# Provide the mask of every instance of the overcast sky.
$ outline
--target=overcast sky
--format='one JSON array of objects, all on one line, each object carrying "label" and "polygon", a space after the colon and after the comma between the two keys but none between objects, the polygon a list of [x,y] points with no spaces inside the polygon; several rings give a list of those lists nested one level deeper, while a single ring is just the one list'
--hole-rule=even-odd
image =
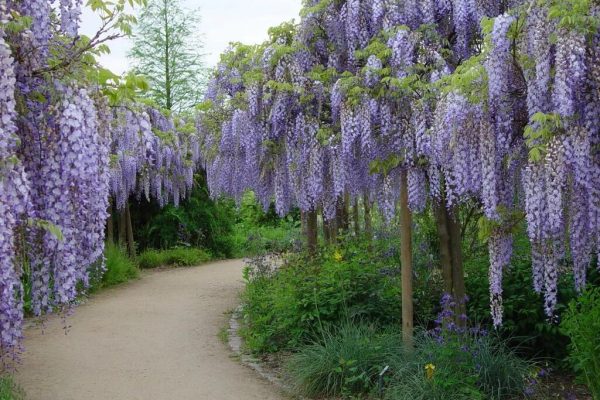
[{"label": "overcast sky", "polygon": [[[206,60],[207,65],[214,66],[222,53],[230,42],[241,42],[249,44],[260,43],[266,39],[268,28],[292,19],[298,20],[301,6],[301,0],[182,0],[182,4],[187,8],[192,9],[199,8],[203,23],[197,28],[204,37]],[[101,63],[115,73],[122,73],[128,69],[127,52],[130,47],[130,41],[126,39],[110,42],[111,54],[102,58]],[[98,27],[98,19],[91,10],[86,9],[83,14],[81,30],[85,35],[92,35]]]}]

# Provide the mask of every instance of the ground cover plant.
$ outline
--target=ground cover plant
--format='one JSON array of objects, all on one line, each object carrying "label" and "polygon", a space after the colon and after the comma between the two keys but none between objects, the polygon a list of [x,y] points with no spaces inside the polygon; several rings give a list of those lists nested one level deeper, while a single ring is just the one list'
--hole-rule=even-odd
[{"label": "ground cover plant", "polygon": [[140,254],[138,258],[138,262],[141,269],[150,269],[162,267],[168,267],[172,266],[181,267],[197,266],[212,260],[213,258],[211,254],[204,250],[195,248],[172,248],[174,249],[162,250],[147,250]]},{"label": "ground cover plant", "polygon": [[105,251],[105,270],[102,275],[101,280],[101,287],[107,287],[117,285],[139,277],[139,267],[135,260],[131,260],[125,250],[120,246],[113,244],[108,244]]},{"label": "ground cover plant", "polygon": [[0,376],[0,400],[24,400],[25,398],[23,393],[14,383],[12,379],[8,376]]}]

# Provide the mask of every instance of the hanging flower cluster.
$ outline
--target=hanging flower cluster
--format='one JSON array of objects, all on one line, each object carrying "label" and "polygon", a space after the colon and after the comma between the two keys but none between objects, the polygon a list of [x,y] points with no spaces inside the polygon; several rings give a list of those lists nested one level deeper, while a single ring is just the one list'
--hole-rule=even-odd
[{"label": "hanging flower cluster", "polygon": [[200,145],[193,128],[152,108],[136,105],[131,108],[110,106],[97,82],[88,80],[84,69],[94,66],[83,66],[70,58],[82,56],[78,33],[81,0],[61,0],[56,8],[49,0],[14,1],[0,0],[0,357],[6,364],[19,356],[25,291],[22,282],[25,271],[31,283],[31,309],[37,315],[69,307],[82,287],[89,286],[89,273],[103,267],[105,229],[111,192],[121,207],[131,194],[145,194],[163,205],[170,201],[176,204],[190,192],[200,155]]},{"label": "hanging flower cluster", "polygon": [[[307,212],[322,209],[325,219],[333,219],[337,205],[347,196],[376,200],[384,217],[392,218],[398,201],[401,172],[407,171],[410,210],[422,212],[429,201],[449,209],[469,201],[480,203],[487,221],[490,256],[490,296],[494,323],[502,322],[502,279],[510,263],[512,248],[511,231],[520,214],[525,215],[531,240],[535,289],[545,294],[547,315],[553,316],[559,275],[568,256],[572,257],[576,285],[580,290],[585,284],[586,271],[599,248],[600,167],[599,40],[598,6],[575,10],[564,2],[436,0],[426,1],[353,0],[333,1],[306,1],[302,19],[296,28],[284,25],[272,31],[272,39],[260,47],[237,45],[224,54],[211,83],[208,104],[198,123],[212,195],[228,195],[239,199],[245,190],[253,190],[266,207],[274,199],[277,211],[283,215],[294,205]],[[574,17],[569,12],[584,13]]]}]

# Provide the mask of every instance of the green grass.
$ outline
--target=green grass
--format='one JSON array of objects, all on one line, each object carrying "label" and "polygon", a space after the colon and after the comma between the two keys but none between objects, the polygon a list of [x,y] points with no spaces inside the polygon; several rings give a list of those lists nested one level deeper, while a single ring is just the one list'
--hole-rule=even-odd
[{"label": "green grass", "polygon": [[[378,375],[386,365],[390,367],[384,381],[385,400],[511,400],[521,398],[535,369],[533,364],[521,359],[496,337],[478,334],[448,332],[439,337],[421,333],[416,335],[414,350],[408,351],[404,348],[400,332],[396,329],[383,329],[360,322],[345,322],[338,328],[324,328],[318,339],[312,343],[299,347],[287,362],[286,371],[290,385],[296,394],[311,397],[338,397],[354,399],[378,393]],[[425,372],[428,365],[434,365],[434,373],[429,378]]]},{"label": "green grass", "polygon": [[138,260],[140,268],[145,269],[149,269],[161,267],[178,266],[196,266],[207,262],[213,259],[212,255],[205,250],[196,248],[173,248],[175,249],[163,250],[148,250],[139,255]]},{"label": "green grass", "polygon": [[7,376],[2,376],[0,379],[0,400],[23,400],[25,399],[23,391],[14,383],[11,377]]},{"label": "green grass", "polygon": [[402,353],[402,343],[401,336],[396,333],[377,332],[374,327],[363,324],[354,324],[349,322],[336,329],[325,329],[322,333],[322,337],[313,343],[303,347],[291,357],[287,364],[286,370],[291,385],[296,394],[313,397],[322,395],[327,396],[345,396],[368,393],[375,387],[379,373],[385,366],[388,359],[395,353]]},{"label": "green grass", "polygon": [[108,287],[124,283],[139,276],[139,269],[136,263],[128,257],[126,251],[116,244],[108,244],[105,251],[106,263],[106,270],[102,278],[102,287]]},{"label": "green grass", "polygon": [[282,253],[291,249],[301,240],[300,235],[300,229],[297,223],[292,221],[281,221],[279,226],[263,226],[240,223],[236,224],[230,239],[232,243],[234,258],[240,258],[254,256],[266,253]]}]

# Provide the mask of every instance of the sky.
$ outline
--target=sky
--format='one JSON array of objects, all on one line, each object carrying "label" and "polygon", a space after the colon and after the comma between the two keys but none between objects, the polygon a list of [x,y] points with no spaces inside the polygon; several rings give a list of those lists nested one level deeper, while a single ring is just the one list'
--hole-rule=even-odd
[{"label": "sky", "polygon": [[[181,0],[183,7],[190,9],[199,8],[202,21],[198,29],[204,40],[205,63],[209,66],[214,66],[219,61],[219,56],[227,47],[230,42],[241,42],[249,44],[262,43],[268,36],[268,28],[293,19],[298,20],[301,7],[301,0]],[[131,45],[131,40],[123,38],[109,43],[112,53],[101,58],[101,64],[112,71],[121,74],[128,69],[127,53]],[[99,19],[91,10],[86,9],[83,13],[80,31],[89,36],[95,33],[99,25]]]}]

